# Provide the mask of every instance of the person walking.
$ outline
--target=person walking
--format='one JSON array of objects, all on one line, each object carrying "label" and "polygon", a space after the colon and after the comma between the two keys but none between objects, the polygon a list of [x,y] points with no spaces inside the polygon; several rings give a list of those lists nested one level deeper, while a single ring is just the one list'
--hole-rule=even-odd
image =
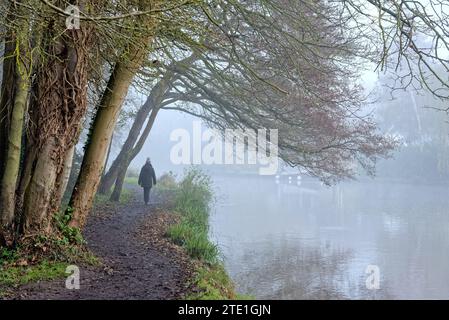
[{"label": "person walking", "polygon": [[150,157],[149,159],[148,157],[145,164],[142,168],[140,172],[138,183],[143,189],[144,193],[144,201],[146,205],[148,205],[150,196],[150,191],[152,187],[156,185],[156,177],[154,169],[151,163]]}]

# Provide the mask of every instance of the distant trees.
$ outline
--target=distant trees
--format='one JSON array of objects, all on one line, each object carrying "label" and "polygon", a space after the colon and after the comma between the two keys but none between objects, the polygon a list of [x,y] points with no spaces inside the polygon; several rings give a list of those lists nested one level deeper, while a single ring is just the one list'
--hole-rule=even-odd
[{"label": "distant trees", "polygon": [[391,0],[387,1],[373,0],[339,0],[348,19],[354,26],[353,28],[363,36],[369,49],[367,55],[371,57],[373,62],[377,63],[380,70],[391,71],[391,74],[396,80],[391,89],[406,88],[429,90],[435,97],[442,99],[449,99],[449,60],[447,54],[449,47],[449,30],[448,15],[449,3],[445,0],[414,1],[410,0]]},{"label": "distant trees", "polygon": [[[393,95],[407,102],[408,109],[396,107],[380,109],[385,122],[392,125],[391,132],[402,137],[402,151],[398,156],[398,160],[407,163],[400,168],[391,168],[386,164],[382,166],[384,173],[388,170],[401,178],[432,179],[436,180],[446,176],[447,162],[447,124],[437,121],[441,113],[429,114],[431,109],[448,113],[449,85],[449,2],[444,0],[413,1],[409,0],[392,0],[388,1],[372,0],[341,0],[340,3],[349,20],[360,34],[364,36],[370,60],[376,64],[378,69],[386,72],[393,79],[383,83]],[[416,92],[420,92],[426,99],[414,98]],[[423,166],[432,164],[436,171]],[[401,122],[394,120],[401,113]],[[424,105],[428,110],[420,110]],[[416,127],[411,126],[414,120]],[[394,102],[385,104],[392,106]]]},{"label": "distant trees", "polygon": [[378,167],[378,175],[382,178],[394,179],[419,183],[430,183],[447,181],[449,177],[449,127],[443,110],[447,107],[447,103],[443,100],[436,98],[431,92],[425,91],[416,92],[412,91],[397,90],[391,94],[388,83],[385,78],[381,78],[378,85],[383,87],[383,99],[377,102],[377,112],[378,122],[384,132],[397,137],[400,142],[399,150],[395,155],[395,161],[385,161],[380,163]]}]

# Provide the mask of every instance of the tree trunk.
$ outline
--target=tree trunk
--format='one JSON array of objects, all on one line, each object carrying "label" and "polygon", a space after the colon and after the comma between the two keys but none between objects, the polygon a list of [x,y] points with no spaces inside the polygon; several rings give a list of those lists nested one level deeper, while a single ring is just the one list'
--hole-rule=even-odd
[{"label": "tree trunk", "polygon": [[7,151],[6,163],[4,173],[1,181],[0,198],[0,213],[1,223],[5,226],[12,224],[14,216],[15,202],[15,192],[19,173],[21,150],[23,123],[27,102],[29,87],[29,79],[27,73],[27,68],[22,62],[21,65],[18,69],[25,68],[23,74],[17,74],[17,86],[14,99],[14,104],[12,112]]},{"label": "tree trunk", "polygon": [[29,42],[29,22],[25,19],[19,22],[16,29],[7,31],[11,34],[5,48],[5,54],[6,58],[2,90],[2,100],[0,106],[1,109],[0,116],[5,118],[0,120],[2,122],[0,132],[2,157],[0,160],[0,201],[0,224],[2,227],[3,238],[9,238],[13,241],[13,225],[15,214],[15,197],[20,168],[21,158],[24,117],[26,111],[30,86],[30,70],[31,62]]},{"label": "tree trunk", "polygon": [[160,81],[155,86],[152,90],[146,101],[139,110],[135,118],[126,140],[121,149],[120,152],[112,164],[108,171],[103,177],[100,184],[99,191],[102,194],[107,194],[116,180],[121,169],[124,165],[127,169],[130,163],[128,160],[130,151],[132,150],[147,119],[153,109],[158,107],[162,101],[164,95],[170,87],[174,77],[174,72],[168,71]]},{"label": "tree trunk", "polygon": [[128,162],[122,162],[122,166],[120,168],[114,185],[114,189],[110,197],[110,201],[119,202],[120,200],[121,193],[126,175],[127,169],[129,165],[130,161],[126,161]]},{"label": "tree trunk", "polygon": [[24,227],[23,207],[25,191],[31,180],[34,167],[34,160],[36,157],[36,152],[38,151],[33,148],[28,149],[25,145],[25,156],[22,167],[21,172],[20,181],[16,192],[15,217],[15,224],[17,227],[15,231],[17,239],[20,234],[22,234],[24,230],[23,225]]},{"label": "tree trunk", "polygon": [[149,119],[146,126],[135,147],[129,152],[127,157],[122,163],[115,184],[113,192],[110,198],[111,201],[119,201],[123,186],[126,175],[127,170],[131,162],[137,155],[141,150],[152,128],[159,110],[160,110],[160,105],[162,101],[162,95],[158,103],[158,107],[153,108]]},{"label": "tree trunk", "polygon": [[[30,106],[30,116],[33,126],[30,131],[30,142],[27,151],[36,156],[27,159],[29,176],[24,177],[26,183],[21,187],[24,191],[21,213],[22,229],[24,233],[42,233],[51,232],[53,214],[59,210],[59,201],[55,197],[58,191],[57,179],[63,172],[65,160],[78,139],[84,116],[87,110],[87,93],[89,52],[92,44],[91,40],[92,26],[88,23],[84,23],[80,29],[65,30],[64,20],[59,19],[48,25],[48,37],[58,39],[51,42],[47,49],[50,54],[45,64],[39,68],[36,77],[35,94],[36,98]],[[65,32],[60,33],[61,27]]]},{"label": "tree trunk", "polygon": [[64,197],[65,192],[68,184],[71,173],[73,158],[74,156],[75,146],[71,146],[73,147],[67,152],[64,162],[63,169],[59,175],[58,175],[56,183],[57,189],[54,196],[56,204],[60,207],[61,202]]},{"label": "tree trunk", "polygon": [[51,216],[49,212],[51,209],[51,202],[53,194],[60,161],[52,156],[53,151],[57,149],[57,142],[55,137],[50,137],[43,146],[37,160],[32,177],[27,189],[24,200],[24,213],[24,230],[39,232],[43,231],[47,233],[50,231],[51,221]]},{"label": "tree trunk", "polygon": [[2,59],[3,59],[3,72],[0,96],[0,168],[0,177],[4,176],[3,175],[6,162],[6,152],[8,145],[9,122],[12,108],[12,102],[14,98],[15,70],[15,61],[13,57],[14,47],[15,42],[9,37],[6,37],[4,52]]},{"label": "tree trunk", "polygon": [[133,147],[139,136],[141,130],[145,121],[148,116],[152,106],[151,103],[147,103],[149,100],[148,98],[145,104],[144,103],[137,113],[132,126],[126,139],[119,153],[109,169],[102,179],[98,190],[100,194],[107,194],[110,190],[116,179],[121,167],[126,161],[127,155]]},{"label": "tree trunk", "polygon": [[106,173],[107,163],[108,165],[109,160],[112,147],[113,141],[114,136],[112,134],[108,149],[106,157],[105,163],[102,174],[102,179]]},{"label": "tree trunk", "polygon": [[[133,46],[127,51],[134,55],[123,61],[117,62],[99,107],[94,121],[91,128],[90,136],[85,149],[85,153],[78,178],[70,201],[70,206],[72,210],[72,218],[69,224],[73,227],[83,227],[85,223],[88,213],[91,208],[93,201],[105,163],[107,151],[113,132],[117,118],[133,78],[142,64],[148,53],[148,48],[141,46]],[[146,37],[141,40],[148,45],[151,38]]]}]

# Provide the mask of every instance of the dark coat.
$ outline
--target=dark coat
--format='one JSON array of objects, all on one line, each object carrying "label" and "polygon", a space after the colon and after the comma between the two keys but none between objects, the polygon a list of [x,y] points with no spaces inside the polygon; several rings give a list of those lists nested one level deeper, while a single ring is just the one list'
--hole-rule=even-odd
[{"label": "dark coat", "polygon": [[140,172],[138,183],[141,187],[147,188],[151,188],[154,185],[156,185],[156,177],[154,169],[150,163],[146,163],[142,168]]}]

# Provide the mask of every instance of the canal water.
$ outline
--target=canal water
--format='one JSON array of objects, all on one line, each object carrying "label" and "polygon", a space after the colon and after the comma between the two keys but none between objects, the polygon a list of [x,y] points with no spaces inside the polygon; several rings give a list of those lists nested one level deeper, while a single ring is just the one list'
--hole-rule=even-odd
[{"label": "canal water", "polygon": [[215,176],[214,182],[217,198],[211,214],[211,236],[218,243],[228,272],[235,282],[239,292],[249,294],[261,299],[449,299],[449,186],[384,183],[379,181],[343,183],[333,187],[323,186],[319,181],[284,177],[263,177]]}]

